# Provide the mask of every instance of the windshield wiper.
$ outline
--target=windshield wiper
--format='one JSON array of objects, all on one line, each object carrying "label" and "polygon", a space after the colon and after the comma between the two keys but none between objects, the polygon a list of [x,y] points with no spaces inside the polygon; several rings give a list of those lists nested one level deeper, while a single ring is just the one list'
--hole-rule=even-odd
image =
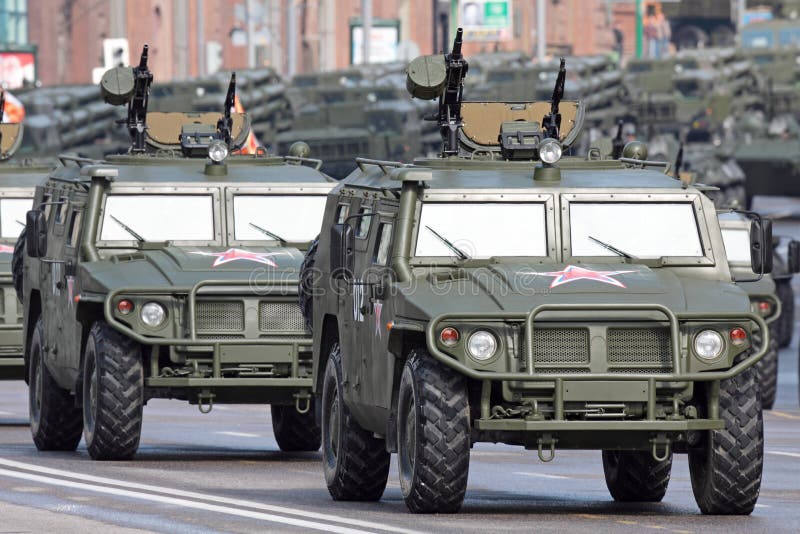
[{"label": "windshield wiper", "polygon": [[282,246],[286,246],[287,241],[281,237],[251,222],[250,221],[249,225],[258,231],[271,238],[280,242]]},{"label": "windshield wiper", "polygon": [[637,257],[632,255],[598,239],[592,236],[586,236],[591,240],[602,247],[614,253],[619,256],[624,257],[628,259],[634,260],[638,259]]},{"label": "windshield wiper", "polygon": [[457,247],[451,242],[440,234],[434,230],[429,226],[425,227],[432,233],[453,252],[461,259],[464,260],[470,259],[470,256],[463,251]]},{"label": "windshield wiper", "polygon": [[131,228],[114,216],[109,214],[109,217],[140,243],[144,243],[145,239]]}]

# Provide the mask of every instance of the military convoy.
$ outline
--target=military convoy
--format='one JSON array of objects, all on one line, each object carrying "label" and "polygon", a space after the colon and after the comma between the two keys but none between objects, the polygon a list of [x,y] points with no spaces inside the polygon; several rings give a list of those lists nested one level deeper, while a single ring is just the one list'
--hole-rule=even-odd
[{"label": "military convoy", "polygon": [[[586,112],[580,102],[559,102],[564,86],[563,63],[552,102],[462,102],[462,81],[468,67],[460,51],[460,30],[452,53],[415,59],[408,68],[408,87],[414,97],[439,100],[442,156],[406,164],[359,160],[359,167],[329,194],[318,244],[310,248],[303,268],[300,303],[313,330],[314,385],[321,413],[323,466],[329,491],[335,500],[378,500],[387,484],[390,453],[397,452],[401,491],[411,512],[456,512],[465,497],[471,444],[482,441],[508,443],[535,450],[543,461],[552,460],[558,449],[601,449],[608,490],[618,501],[660,501],[667,490],[674,453],[688,453],[693,492],[703,513],[749,514],[759,493],[763,454],[761,393],[754,366],[764,357],[771,339],[763,316],[752,312],[749,296],[732,281],[715,208],[703,192],[665,175],[661,164],[637,158],[642,152],[635,143],[617,160],[592,152],[586,157],[563,156],[578,135]],[[764,275],[771,269],[771,224],[756,217],[750,234],[751,270]]]},{"label": "military convoy", "polygon": [[244,143],[250,128],[247,115],[230,112],[236,85],[231,81],[223,113],[146,112],[151,75],[146,65],[146,48],[139,67],[111,69],[100,84],[107,102],[128,107],[127,125],[132,141],[130,152],[100,161],[69,157],[35,189],[34,208],[26,214],[26,229],[15,252],[15,282],[23,289],[25,366],[29,386],[31,429],[35,445],[41,450],[74,450],[83,435],[91,458],[102,460],[132,458],[139,445],[143,405],[151,398],[177,398],[198,405],[204,413],[219,403],[270,403],[276,440],[283,450],[317,450],[321,438],[312,416],[311,341],[295,299],[302,252],[317,232],[330,179],[318,171],[320,161],[302,157],[304,146],[288,157],[228,155]]}]

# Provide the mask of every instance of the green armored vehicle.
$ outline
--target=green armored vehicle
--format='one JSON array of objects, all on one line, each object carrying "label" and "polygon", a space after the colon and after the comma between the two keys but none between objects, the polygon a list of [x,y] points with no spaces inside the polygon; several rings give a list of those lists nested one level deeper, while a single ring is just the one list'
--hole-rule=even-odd
[{"label": "green armored vehicle", "polygon": [[[0,380],[9,379],[22,379],[24,375],[22,331],[22,307],[18,299],[12,278],[12,262],[15,243],[24,225],[25,213],[32,208],[34,188],[49,171],[48,166],[23,160],[10,160],[22,141],[23,124],[2,123],[0,127],[0,289],[2,293],[0,297]],[[0,114],[3,109],[3,96],[0,92]]]},{"label": "green armored vehicle", "polygon": [[[750,253],[750,220],[736,213],[724,213],[719,216],[721,229],[727,257],[733,277],[737,284],[747,292],[750,298],[752,312],[761,315],[769,327],[771,334],[767,353],[756,365],[762,393],[762,405],[764,409],[771,409],[775,402],[777,391],[779,342],[782,336],[780,319],[783,313],[781,299],[777,289],[777,283],[773,276],[768,274],[759,277],[751,270]],[[796,241],[788,245],[787,268],[789,273],[798,273],[798,254],[800,250]],[[758,342],[759,336],[753,337]]]},{"label": "green armored vehicle", "polygon": [[107,101],[129,104],[128,127],[134,142],[130,153],[96,161],[64,158],[68,164],[53,171],[37,190],[19,249],[25,264],[13,274],[21,280],[24,294],[24,337],[33,441],[40,450],[74,450],[83,435],[92,459],[122,459],[134,456],[140,440],[143,405],[151,398],[174,398],[198,405],[205,413],[218,403],[271,403],[274,433],[281,450],[317,450],[321,439],[311,411],[311,341],[296,301],[301,252],[318,231],[330,179],[316,170],[321,162],[301,157],[227,156],[245,141],[249,128],[247,116],[230,112],[234,86],[229,90],[224,113],[147,113],[147,90],[152,77],[143,62],[138,68],[109,70],[101,83]]},{"label": "green armored vehicle", "polygon": [[[323,436],[323,466],[329,491],[336,500],[379,500],[386,486],[391,452],[397,452],[401,491],[412,512],[456,512],[465,497],[472,443],[501,442],[536,450],[543,461],[552,460],[557,449],[601,449],[608,488],[619,501],[660,501],[666,492],[674,453],[688,453],[693,490],[703,513],[749,514],[759,493],[763,453],[763,436],[759,386],[753,366],[763,357],[770,339],[762,316],[751,312],[748,294],[732,282],[714,205],[701,192],[652,169],[654,163],[639,159],[640,145],[629,146],[620,159],[561,157],[578,135],[585,112],[579,102],[560,102],[565,75],[559,74],[553,103],[461,102],[461,81],[467,69],[458,34],[452,54],[418,58],[408,66],[409,88],[417,98],[439,98],[443,143],[442,158],[416,160],[413,165],[366,161],[329,194],[318,244],[305,256],[301,304],[313,327],[314,379]],[[769,271],[771,226],[757,219],[751,247],[755,272]],[[755,352],[751,339],[760,331],[765,346]]]}]

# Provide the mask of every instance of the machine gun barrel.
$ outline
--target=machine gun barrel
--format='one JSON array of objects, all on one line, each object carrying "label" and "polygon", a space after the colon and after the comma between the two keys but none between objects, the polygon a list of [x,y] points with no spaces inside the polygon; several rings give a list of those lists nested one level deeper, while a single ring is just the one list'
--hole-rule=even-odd
[{"label": "machine gun barrel", "polygon": [[444,142],[443,155],[450,156],[458,154],[458,129],[462,124],[461,111],[461,106],[463,95],[463,82],[468,70],[468,65],[461,52],[463,40],[463,30],[458,28],[453,46],[452,51],[445,56],[446,76],[446,83],[445,88],[439,99],[439,125]]},{"label": "machine gun barrel", "polygon": [[684,152],[684,144],[681,140],[677,154],[676,158],[674,175],[676,179],[680,179],[680,173],[683,166]]},{"label": "machine gun barrel", "polygon": [[133,95],[128,104],[128,111],[127,126],[133,142],[132,152],[145,152],[145,141],[146,119],[149,96],[150,86],[153,80],[153,75],[147,66],[149,45],[144,44],[139,65],[133,69],[134,85]]},{"label": "machine gun barrel", "polygon": [[236,75],[233,71],[229,84],[224,105],[223,113],[217,124],[217,128],[226,144],[230,147],[232,134],[231,135],[232,127],[231,109],[235,106],[236,90]]},{"label": "machine gun barrel", "polygon": [[623,133],[623,122],[621,119],[618,123],[618,128],[615,136],[612,141],[612,159],[619,159],[622,155],[625,144]]},{"label": "machine gun barrel", "polygon": [[560,136],[561,115],[559,111],[560,103],[563,98],[566,74],[565,58],[560,58],[560,66],[553,93],[551,104],[551,110],[549,114],[545,115],[542,122],[543,129],[549,137],[559,140]]}]

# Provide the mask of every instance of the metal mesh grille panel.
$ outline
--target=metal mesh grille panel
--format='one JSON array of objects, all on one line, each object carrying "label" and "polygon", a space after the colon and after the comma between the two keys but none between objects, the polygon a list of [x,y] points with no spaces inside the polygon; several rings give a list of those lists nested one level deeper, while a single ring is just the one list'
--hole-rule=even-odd
[{"label": "metal mesh grille panel", "polygon": [[589,339],[588,330],[583,328],[547,328],[543,329],[534,329],[534,363],[569,364],[587,364],[589,360]]},{"label": "metal mesh grille panel", "polygon": [[197,302],[195,314],[196,326],[197,330],[234,332],[244,330],[244,304],[241,302]]},{"label": "metal mesh grille panel", "polygon": [[299,305],[295,303],[284,303],[263,301],[259,303],[259,330],[264,331],[284,331],[305,332],[305,323]]},{"label": "metal mesh grille panel", "polygon": [[608,362],[612,364],[628,364],[635,366],[642,364],[670,367],[672,363],[672,354],[670,340],[670,330],[666,328],[609,328],[607,334]]}]

